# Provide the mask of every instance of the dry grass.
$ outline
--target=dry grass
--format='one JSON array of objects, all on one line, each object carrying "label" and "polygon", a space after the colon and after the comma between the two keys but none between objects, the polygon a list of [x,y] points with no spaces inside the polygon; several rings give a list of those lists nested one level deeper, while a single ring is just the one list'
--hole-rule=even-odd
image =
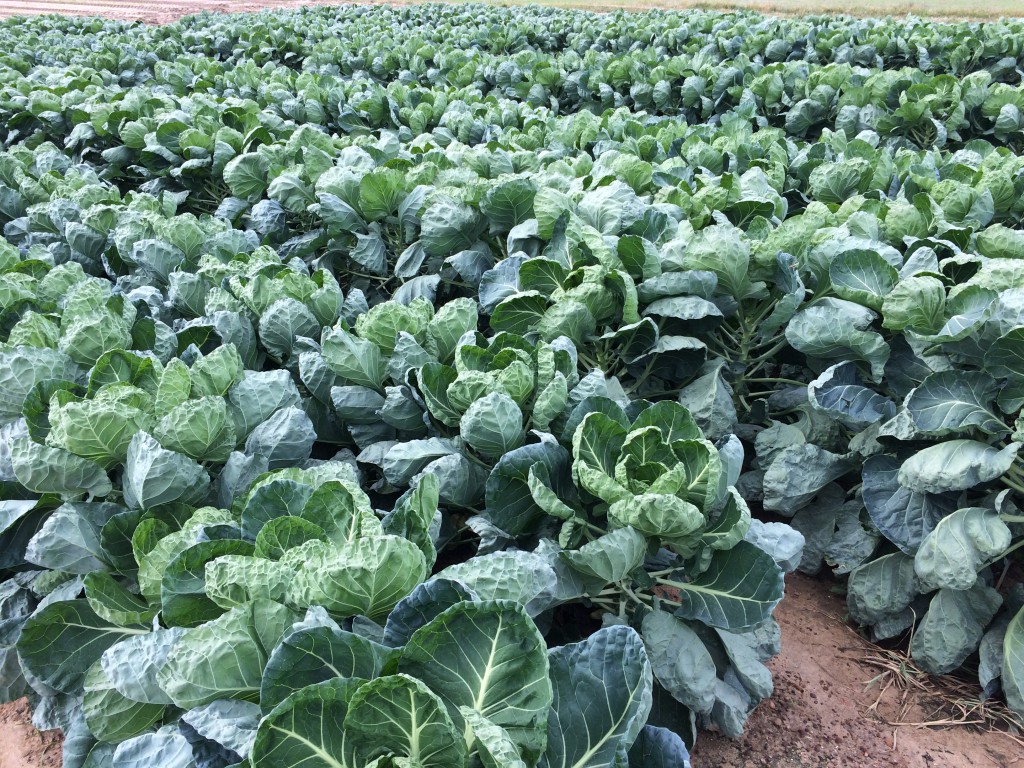
[{"label": "dry grass", "polygon": [[[858,646],[856,661],[877,670],[877,674],[865,683],[867,689],[877,688],[877,696],[868,709],[892,728],[908,726],[920,728],[943,727],[967,727],[981,731],[999,731],[1024,748],[1024,721],[999,700],[981,700],[979,686],[950,675],[932,675],[922,670],[902,651],[869,646],[870,650]],[[885,716],[881,710],[884,701],[895,706],[895,716]]]}]

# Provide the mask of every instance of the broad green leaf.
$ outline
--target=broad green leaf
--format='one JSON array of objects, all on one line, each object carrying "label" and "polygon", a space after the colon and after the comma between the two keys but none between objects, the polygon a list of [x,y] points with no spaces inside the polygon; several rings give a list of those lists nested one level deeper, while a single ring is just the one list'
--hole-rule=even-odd
[{"label": "broad green leaf", "polygon": [[846,300],[826,298],[796,314],[785,329],[786,340],[797,350],[809,356],[829,360],[840,360],[851,359],[866,362],[870,367],[872,380],[881,381],[884,374],[884,367],[890,353],[889,348],[881,335],[869,329],[875,319],[875,312]]},{"label": "broad green leaf", "polygon": [[416,630],[429,623],[447,609],[461,602],[475,600],[473,592],[457,581],[440,578],[434,578],[417,586],[407,597],[400,601],[389,615],[385,626],[383,641],[385,645],[395,648],[405,645]]},{"label": "broad green leaf", "polygon": [[245,759],[249,756],[260,718],[260,708],[253,703],[234,700],[220,700],[195,708],[184,714],[181,719],[204,739],[213,742]]},{"label": "broad green leaf", "polygon": [[270,162],[264,155],[256,153],[247,153],[234,158],[227,163],[223,172],[224,180],[234,196],[251,202],[257,202],[267,189],[270,166]]},{"label": "broad green leaf", "polygon": [[35,493],[52,493],[67,497],[81,496],[104,497],[112,491],[112,485],[103,468],[94,462],[77,456],[63,449],[40,445],[23,438],[13,441],[11,448],[11,461],[15,479],[28,490]]},{"label": "broad green leaf", "polygon": [[776,454],[765,472],[763,483],[765,508],[791,515],[810,502],[821,489],[854,469],[856,465],[852,458],[832,453],[811,443],[785,447]]},{"label": "broad green leaf", "polygon": [[198,461],[224,462],[236,445],[236,432],[224,399],[220,397],[203,397],[183,402],[171,409],[153,428],[152,435],[163,448],[183,454]]},{"label": "broad green leaf", "polygon": [[905,461],[899,469],[898,479],[901,485],[913,491],[935,493],[965,490],[997,479],[1006,472],[1013,463],[1021,444],[1012,443],[1002,450],[975,440],[959,439],[942,442],[923,449]]},{"label": "broad green leaf", "polygon": [[525,445],[506,454],[498,460],[486,481],[485,494],[485,515],[489,521],[508,533],[515,535],[529,531],[534,522],[544,516],[546,510],[534,501],[529,482],[531,469],[541,464],[545,467],[552,489],[561,496],[567,495],[569,486],[568,479],[569,454],[549,436],[538,443]]},{"label": "broad green leaf", "polygon": [[259,601],[233,609],[222,616],[187,632],[174,644],[156,677],[160,685],[178,708],[189,709],[220,699],[239,699],[253,701],[258,699],[262,676],[270,652],[297,617],[284,606],[266,601]]},{"label": "broad green leaf", "polygon": [[629,768],[688,768],[690,757],[685,744],[679,735],[667,728],[645,725],[629,752]]},{"label": "broad green leaf", "polygon": [[131,592],[110,574],[98,571],[86,575],[84,581],[86,597],[93,611],[101,618],[122,626],[128,626],[150,623],[158,611],[158,607],[151,606],[141,597]]},{"label": "broad green leaf", "polygon": [[156,764],[170,768],[195,768],[191,745],[184,736],[172,728],[166,728],[156,732],[141,734],[118,744],[108,764],[120,768],[144,768]]},{"label": "broad green leaf", "polygon": [[683,620],[663,611],[654,611],[644,617],[642,625],[644,640],[656,680],[671,693],[675,699],[696,712],[706,714],[710,712],[715,702],[716,669],[714,661],[701,638]]},{"label": "broad green leaf", "polygon": [[185,455],[163,449],[153,437],[143,431],[133,437],[128,449],[123,481],[125,500],[129,507],[146,509],[177,501],[187,502],[205,497],[209,483],[209,476],[203,467]]},{"label": "broad green leaf", "polygon": [[921,590],[914,568],[914,560],[903,553],[892,553],[857,567],[850,574],[847,591],[847,602],[851,616],[855,621],[869,625],[875,624],[890,615],[899,613],[907,608]]},{"label": "broad green leaf", "polygon": [[370,341],[358,338],[341,329],[326,332],[323,339],[323,357],[329,368],[339,376],[353,384],[364,386],[381,391],[386,374],[386,363],[382,357],[380,348]]},{"label": "broad green leaf", "polygon": [[538,756],[544,749],[544,723],[551,700],[551,684],[548,678],[547,650],[542,637],[523,607],[511,601],[489,601],[481,603],[465,602],[456,604],[413,633],[400,655],[398,670],[424,682],[444,701],[455,724],[462,731],[467,747],[473,742],[472,730],[458,708],[469,707],[505,730],[524,756]]},{"label": "broad green leaf", "polygon": [[175,643],[185,635],[186,629],[172,628],[132,635],[114,644],[103,653],[101,661],[105,674],[117,691],[128,699],[155,705],[171,705],[172,700],[159,684],[157,677]]},{"label": "broad green leaf", "polygon": [[552,649],[549,654],[553,700],[548,718],[547,748],[539,765],[543,768],[611,768],[622,764],[630,747],[643,726],[652,705],[652,670],[642,640],[635,630],[624,625],[600,629],[583,642]]},{"label": "broad green leaf", "polygon": [[89,730],[99,741],[118,742],[136,735],[146,730],[164,715],[165,709],[163,705],[142,703],[125,698],[115,689],[97,661],[87,672],[84,682],[84,699],[82,705],[83,714]]},{"label": "broad green leaf", "polygon": [[289,589],[297,574],[293,569],[276,561],[252,556],[253,548],[249,542],[230,540],[215,540],[194,545],[176,557],[165,570],[162,591],[165,619],[169,624],[180,626],[195,626],[215,618],[225,610],[243,605],[255,599],[264,599],[282,602],[287,599]]},{"label": "broad green leaf", "polygon": [[459,710],[472,732],[474,740],[471,751],[477,753],[485,768],[527,768],[527,763],[522,760],[520,751],[504,729],[479,714],[476,710],[463,706]]},{"label": "broad green leaf", "polygon": [[118,505],[107,503],[69,503],[61,506],[50,515],[27,545],[24,557],[30,563],[54,570],[83,575],[95,571],[106,571],[110,569],[100,541],[100,532],[104,524],[114,515],[124,510]]},{"label": "broad green leaf", "polygon": [[5,348],[0,354],[0,423],[6,423],[21,417],[25,399],[29,393],[38,383],[49,380],[78,380],[78,368],[67,355],[54,349],[23,347]]},{"label": "broad green leaf", "polygon": [[363,615],[375,620],[384,619],[398,602],[428,576],[424,554],[411,541],[395,536],[381,535],[335,545],[326,545],[318,541],[309,542],[285,553],[280,563],[296,570],[296,579],[290,584],[288,603],[301,609],[320,604],[336,617]]},{"label": "broad green leaf", "polygon": [[981,569],[1000,556],[1010,546],[1012,539],[1011,531],[994,510],[980,507],[969,507],[955,512],[940,520],[932,531],[925,536],[915,556],[914,565],[915,571],[925,591],[945,588],[963,590],[973,587]]},{"label": "broad green leaf", "polygon": [[296,692],[274,709],[259,725],[251,754],[252,764],[273,768],[289,768],[300,765],[310,768],[358,768],[364,764],[352,761],[352,735],[342,725],[349,710],[349,702],[365,680],[336,678],[314,685],[307,686]]},{"label": "broad green leaf", "polygon": [[936,333],[945,323],[946,290],[944,285],[938,278],[928,275],[918,275],[900,281],[885,297],[881,309],[883,317],[883,327],[897,331],[908,329],[923,334]]},{"label": "broad green leaf", "polygon": [[355,678],[373,679],[379,676],[391,656],[390,650],[369,640],[335,628],[322,626],[298,630],[288,635],[272,652],[263,674],[259,703],[265,711],[276,707],[292,694],[312,685],[336,678],[350,679]]},{"label": "broad green leaf", "polygon": [[840,254],[830,265],[829,273],[833,289],[840,298],[858,303],[877,311],[882,310],[884,298],[892,291],[899,281],[899,273],[881,255],[874,251],[855,249]]},{"label": "broad green leaf", "polygon": [[385,755],[409,758],[408,765],[426,768],[449,768],[463,765],[466,758],[465,741],[454,726],[442,700],[420,681],[402,674],[397,674],[372,680],[360,687],[350,701],[342,730],[349,732],[356,765],[365,765],[374,758]]},{"label": "broad green leaf", "polygon": [[994,342],[987,350],[985,356],[985,367],[993,376],[1015,380],[1024,379],[1024,327],[1012,329]]},{"label": "broad green leaf", "polygon": [[707,570],[689,581],[672,584],[679,590],[679,607],[675,613],[682,618],[696,620],[711,626],[732,631],[739,631],[755,627],[766,620],[783,597],[783,574],[772,558],[752,544],[744,541],[729,550],[714,552]]},{"label": "broad green leaf", "polygon": [[915,662],[931,674],[946,674],[958,668],[978,647],[985,628],[1003,602],[1000,596],[993,588],[979,584],[966,591],[946,589],[939,590],[932,599],[927,612],[916,629],[910,644],[911,655]]},{"label": "broad green leaf", "polygon": [[615,502],[608,509],[608,519],[620,527],[630,526],[641,534],[664,540],[681,539],[698,530],[704,525],[705,519],[699,508],[675,495],[648,493],[625,498]]},{"label": "broad green leaf", "polygon": [[47,685],[59,691],[74,693],[80,690],[88,670],[110,646],[132,635],[143,634],[148,631],[140,626],[121,627],[101,619],[91,608],[86,600],[72,600],[52,603],[30,617],[26,622],[17,643],[18,652],[22,663],[27,671]]},{"label": "broad green leaf", "polygon": [[141,409],[116,402],[101,402],[93,400],[86,400],[81,402],[70,402],[58,408],[52,408],[49,415],[51,430],[47,438],[48,444],[65,449],[76,455],[94,462],[109,470],[115,465],[125,461],[130,441],[138,431],[149,428],[150,416]]},{"label": "broad green leaf", "polygon": [[995,400],[999,390],[997,382],[984,372],[949,370],[931,374],[907,397],[906,406],[917,428],[925,434],[939,436],[950,434],[960,434],[975,429],[993,435],[1005,435],[1009,427],[995,414]]},{"label": "broad green leaf", "polygon": [[956,509],[956,497],[952,494],[939,494],[913,491],[901,485],[898,478],[900,463],[895,457],[888,455],[871,456],[864,464],[862,472],[862,498],[872,522],[886,537],[908,555],[914,555],[925,536],[932,531],[937,523]]},{"label": "broad green leaf", "polygon": [[460,435],[475,450],[487,458],[497,459],[522,445],[525,439],[522,411],[512,398],[501,392],[493,392],[485,397],[475,401],[462,416],[460,423]]},{"label": "broad green leaf", "polygon": [[647,542],[644,536],[630,527],[623,527],[602,536],[586,544],[577,550],[563,551],[558,554],[574,570],[599,584],[601,588],[610,583],[621,581],[631,572],[642,564],[647,550]]},{"label": "broad green leaf", "polygon": [[1003,656],[1001,682],[1008,706],[1017,713],[1024,711],[1024,609],[1020,609],[1011,621],[1006,630],[1003,642]]}]

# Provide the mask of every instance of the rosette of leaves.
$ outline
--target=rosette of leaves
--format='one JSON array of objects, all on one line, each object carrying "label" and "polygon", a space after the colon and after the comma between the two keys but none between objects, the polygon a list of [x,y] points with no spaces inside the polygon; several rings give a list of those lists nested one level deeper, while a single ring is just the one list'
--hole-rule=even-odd
[{"label": "rosette of leaves", "polygon": [[[123,501],[133,509],[145,510],[174,502],[203,503],[211,492],[230,497],[222,467],[283,466],[308,460],[316,435],[296,385],[286,371],[246,372],[234,345],[226,345],[204,356],[195,349],[185,355],[191,366],[177,358],[165,366],[155,359],[132,351],[116,350],[104,353],[82,381],[75,378],[46,378],[35,384],[22,400],[24,433],[10,443],[11,476],[26,492],[54,495],[70,500],[106,498]],[[210,484],[212,474],[221,476],[221,488]]]},{"label": "rosette of leaves", "polygon": [[555,491],[567,482],[540,463],[530,468],[527,484],[533,503],[562,522],[559,537],[562,559],[592,603],[608,612],[607,620],[630,623],[640,629],[651,656],[659,692],[683,707],[680,722],[696,719],[734,735],[740,733],[747,714],[772,691],[771,676],[761,663],[777,651],[777,627],[770,615],[783,595],[783,566],[791,571],[799,560],[803,537],[782,524],[752,526],[748,506],[734,487],[743,459],[739,442],[733,437],[718,447],[707,441],[690,412],[677,402],[641,403],[625,408],[603,397],[584,400],[570,415],[573,495]]},{"label": "rosette of leaves", "polygon": [[600,334],[606,327],[639,322],[636,285],[615,254],[609,253],[608,241],[640,220],[646,207],[628,185],[617,181],[585,194],[579,205],[582,218],[570,212],[574,205],[569,197],[553,189],[539,192],[534,203],[539,215],[534,230],[549,242],[541,253],[529,259],[524,252],[515,253],[483,274],[480,281],[480,302],[482,310],[490,315],[490,325],[493,330],[519,334],[536,333],[547,341],[565,335],[578,344]]},{"label": "rosette of leaves", "polygon": [[[441,497],[457,506],[474,508],[484,494],[491,468],[515,462],[520,450],[528,454],[544,449],[535,444],[527,445],[528,433],[547,433],[562,416],[580,380],[576,372],[575,349],[567,339],[555,344],[531,343],[518,335],[500,334],[490,339],[470,332],[460,340],[452,355],[452,365],[428,361],[417,371],[415,396],[423,405],[423,438],[368,446],[359,456],[359,461],[378,465],[385,481],[393,487],[406,487],[418,474],[436,474],[441,481]],[[386,400],[380,417],[385,418],[388,404]]]},{"label": "rosette of leaves", "polygon": [[[229,721],[259,716],[247,702],[259,700],[262,674],[269,657],[294,622],[313,604],[324,622],[360,615],[381,620],[424,579],[435,554],[431,534],[437,514],[436,484],[427,479],[400,501],[383,520],[374,513],[351,464],[325,461],[304,469],[290,468],[238,481],[234,509],[168,504],[139,513],[115,503],[67,503],[55,511],[28,545],[29,557],[57,570],[45,575],[37,571],[3,585],[5,598],[21,596],[4,635],[4,666],[18,671],[4,683],[23,692],[28,685],[47,701],[44,708],[70,736],[98,749],[179,749],[182,733],[198,752],[217,747],[200,743],[211,739],[230,750],[247,754],[234,746],[251,742],[243,731],[226,741]],[[169,743],[151,733],[153,726],[162,727],[156,734],[177,734]],[[189,725],[204,736],[198,740]]]},{"label": "rosette of leaves", "polygon": [[459,338],[477,327],[477,304],[469,299],[455,299],[437,311],[422,297],[405,304],[397,301],[384,302],[357,316],[352,327],[344,322],[323,330],[320,346],[307,341],[298,356],[298,371],[301,380],[314,399],[332,410],[335,417],[358,447],[364,450],[377,443],[407,440],[427,436],[426,409],[410,378],[410,371],[426,365],[452,361]]}]

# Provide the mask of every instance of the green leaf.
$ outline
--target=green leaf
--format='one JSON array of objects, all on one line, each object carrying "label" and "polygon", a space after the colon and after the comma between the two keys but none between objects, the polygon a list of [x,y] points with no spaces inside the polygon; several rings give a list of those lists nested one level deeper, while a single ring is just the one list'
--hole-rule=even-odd
[{"label": "green leaf", "polygon": [[1002,450],[975,440],[960,439],[943,442],[923,449],[904,462],[899,470],[898,478],[901,485],[913,491],[936,493],[965,490],[997,479],[1005,473],[1013,463],[1021,444],[1012,443]]},{"label": "green leaf", "polygon": [[[162,574],[160,599],[162,608],[162,617],[166,625],[175,626],[194,627],[220,616],[225,608],[234,607],[235,603],[224,598],[224,578],[222,570],[210,567],[222,563],[221,558],[246,557],[252,554],[253,546],[250,542],[233,539],[215,539],[208,541],[201,541],[176,553],[167,565]],[[281,599],[281,585],[275,585],[268,573],[258,574],[264,578],[255,580],[266,592],[270,592],[277,586],[279,590],[273,594],[246,594],[241,603],[259,597]],[[277,565],[269,561],[264,561],[270,566]]]},{"label": "green leaf", "polygon": [[642,623],[643,636],[656,680],[678,701],[694,711],[703,714],[710,713],[715,702],[716,672],[715,662],[701,639],[684,621],[663,611],[654,611],[645,616]]},{"label": "green leaf", "polygon": [[629,752],[629,768],[686,768],[689,764],[689,754],[685,744],[679,735],[667,728],[645,725]]},{"label": "green leaf", "polygon": [[249,202],[256,202],[260,199],[267,188],[270,162],[264,155],[256,153],[247,153],[236,157],[229,161],[224,169],[223,176],[233,196],[243,199]]},{"label": "green leaf", "polygon": [[260,703],[264,711],[276,707],[293,694],[309,686],[336,678],[374,679],[379,676],[392,655],[389,649],[357,635],[332,627],[320,626],[299,630],[290,634],[273,650],[263,674],[260,697]]},{"label": "green leaf", "polygon": [[297,575],[289,591],[289,604],[301,608],[319,604],[335,617],[363,615],[375,620],[383,619],[401,599],[410,593],[415,586],[426,578],[427,568],[424,555],[411,541],[395,536],[383,535],[359,539],[333,546],[313,541],[286,552],[280,563],[296,569]]},{"label": "green leaf", "polygon": [[91,734],[100,741],[116,743],[145,731],[162,717],[165,711],[165,706],[157,704],[150,704],[133,701],[123,696],[115,689],[97,661],[87,672],[84,682],[84,696],[82,707],[84,718]]},{"label": "green leaf", "polygon": [[872,380],[881,381],[884,374],[884,366],[889,357],[890,351],[882,336],[869,329],[875,318],[874,311],[845,300],[826,298],[796,314],[787,326],[785,332],[787,341],[797,350],[810,356],[827,360],[857,360],[866,362],[870,367]]},{"label": "green leaf", "polygon": [[998,378],[1006,378],[1012,380],[1019,380],[1024,379],[1024,327],[1018,327],[1011,330],[995,341],[987,350],[985,356],[985,369]]},{"label": "green leaf", "polygon": [[601,588],[610,583],[621,581],[642,564],[647,551],[647,541],[643,535],[630,527],[623,527],[602,536],[584,545],[578,550],[560,552],[559,556],[574,570],[595,581]]},{"label": "green leaf", "polygon": [[147,632],[144,627],[120,627],[100,618],[85,599],[51,603],[31,616],[26,622],[17,643],[19,657],[26,670],[51,688],[73,694],[81,689],[87,672],[109,647],[126,637]]},{"label": "green leaf", "polygon": [[1016,614],[1007,627],[1003,642],[1003,657],[1001,683],[1008,706],[1016,713],[1024,712],[1024,607]]},{"label": "green leaf", "polygon": [[526,291],[506,298],[497,305],[491,315],[490,324],[492,329],[520,335],[524,335],[536,329],[547,312],[549,304],[546,296],[537,291]]},{"label": "green leaf", "polygon": [[187,632],[174,644],[157,676],[160,685],[177,707],[188,709],[222,699],[258,700],[262,676],[270,652],[297,617],[284,606],[267,601],[258,601],[229,611],[222,616]]},{"label": "green leaf", "polygon": [[309,768],[361,768],[364,764],[351,760],[353,735],[342,725],[349,710],[349,704],[355,693],[365,681],[358,679],[332,679],[319,684],[307,686],[296,692],[278,706],[260,723],[250,757],[253,764],[273,768],[293,768],[300,765]]},{"label": "green leaf", "polygon": [[859,623],[873,625],[892,615],[906,610],[921,590],[914,568],[914,560],[903,553],[898,552],[883,556],[855,568],[850,574],[847,591],[847,602],[851,617]]},{"label": "green leaf", "polygon": [[497,459],[522,445],[525,439],[522,411],[514,400],[503,392],[494,392],[474,402],[466,411],[460,420],[460,435],[475,450],[487,458]]},{"label": "green leaf", "polygon": [[90,606],[98,617],[121,626],[142,625],[150,623],[158,611],[157,607],[150,606],[143,598],[128,591],[126,587],[117,581],[109,573],[95,572],[85,576],[84,581],[86,596]]},{"label": "green leaf", "polygon": [[1005,435],[1010,429],[995,412],[995,400],[999,390],[997,382],[989,375],[980,371],[964,371],[950,370],[930,374],[907,398],[906,406],[917,428],[925,434],[939,436],[950,434],[958,434],[975,429],[993,435]]},{"label": "green leaf", "polygon": [[209,484],[209,476],[203,467],[185,455],[163,449],[153,437],[144,432],[138,432],[132,439],[128,449],[123,482],[125,499],[129,507],[147,509],[177,501],[186,502],[204,498]]},{"label": "green leaf", "polygon": [[157,677],[175,643],[184,636],[186,630],[179,628],[157,630],[131,636],[114,644],[103,653],[101,660],[105,674],[119,693],[131,700],[163,706],[172,704],[172,700],[160,686]]},{"label": "green leaf", "polygon": [[471,750],[477,753],[485,768],[527,768],[527,763],[523,761],[519,750],[505,730],[487,719],[471,708],[463,706],[459,710],[472,732],[474,740]]},{"label": "green leaf", "polygon": [[114,515],[124,510],[119,505],[106,503],[69,503],[61,506],[51,514],[29,542],[24,554],[26,561],[46,568],[78,574],[110,570],[100,541],[100,532],[104,524]]},{"label": "green leaf", "polygon": [[928,275],[917,275],[900,281],[885,297],[881,309],[883,317],[883,328],[899,331],[907,329],[923,334],[931,334],[937,332],[945,323],[946,290],[944,285],[938,278]]},{"label": "green leaf", "polygon": [[356,764],[362,766],[375,757],[386,755],[408,757],[410,765],[425,768],[450,768],[464,765],[466,758],[466,743],[456,729],[441,699],[420,681],[402,674],[397,674],[371,681],[360,687],[350,701],[343,729],[350,732]]},{"label": "green leaf", "polygon": [[1012,542],[1011,530],[994,510],[978,507],[971,507],[956,511],[939,521],[933,530],[925,536],[915,556],[914,563],[915,571],[925,590],[948,588],[960,590],[970,589],[976,582],[981,569],[1002,555]]},{"label": "green leaf", "polygon": [[552,649],[549,654],[553,700],[548,718],[548,745],[540,764],[541,768],[612,768],[623,763],[629,748],[643,727],[652,706],[652,670],[642,641],[636,631],[625,625],[600,629],[583,642]]},{"label": "green leaf", "polygon": [[608,519],[620,527],[630,526],[642,534],[664,540],[681,539],[701,528],[705,521],[703,514],[699,508],[675,495],[648,493],[625,498],[615,502],[608,509]]},{"label": "green leaf", "polygon": [[387,374],[386,362],[382,356],[380,348],[370,341],[358,338],[343,330],[336,329],[325,333],[323,340],[323,357],[329,368],[336,374],[352,384],[364,386],[383,392],[383,383]]},{"label": "green leaf", "polygon": [[940,589],[932,599],[927,612],[915,631],[910,646],[911,656],[923,669],[933,674],[946,674],[960,667],[969,655],[977,650],[985,628],[1001,605],[1002,599],[993,588],[979,584],[967,591]]},{"label": "green leaf", "polygon": [[680,606],[675,613],[682,618],[696,620],[711,626],[732,631],[740,631],[756,627],[767,619],[783,597],[783,572],[771,557],[749,542],[743,541],[730,550],[715,551],[706,570],[688,582],[673,582],[672,586],[678,588]]},{"label": "green leaf", "polygon": [[892,291],[899,281],[899,273],[881,255],[874,251],[856,249],[843,252],[829,265],[829,273],[833,289],[840,298],[858,303],[877,311],[882,310],[885,297]]},{"label": "green leaf", "polygon": [[403,650],[397,669],[426,683],[444,702],[457,728],[463,731],[467,746],[473,742],[472,730],[458,708],[469,707],[505,730],[524,756],[536,758],[544,749],[543,726],[551,700],[546,646],[535,624],[520,604],[508,601],[490,601],[481,603],[463,602],[452,606],[413,634]]},{"label": "green leaf", "polygon": [[900,463],[895,457],[887,455],[871,456],[863,465],[862,476],[863,485],[862,494],[864,504],[874,525],[906,554],[914,555],[923,539],[939,521],[956,509],[956,497],[952,494],[932,494],[913,491],[901,485],[898,478]]},{"label": "green leaf", "polygon": [[856,465],[851,457],[832,453],[811,443],[805,443],[784,448],[776,454],[764,475],[764,503],[766,509],[778,511],[784,514],[791,515],[810,502],[822,488],[853,470]]},{"label": "green leaf", "polygon": [[94,462],[77,456],[63,449],[40,445],[25,439],[16,439],[11,444],[11,461],[15,479],[28,490],[35,493],[51,493],[66,497],[75,497],[83,494],[94,497],[104,497],[112,491],[112,485],[103,468]]}]

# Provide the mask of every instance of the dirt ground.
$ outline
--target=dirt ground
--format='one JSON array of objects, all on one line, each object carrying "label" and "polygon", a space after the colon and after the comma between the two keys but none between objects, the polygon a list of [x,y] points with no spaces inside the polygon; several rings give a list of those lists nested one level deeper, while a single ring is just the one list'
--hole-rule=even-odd
[{"label": "dirt ground", "polygon": [[14,703],[0,706],[0,768],[61,768],[61,738],[57,732],[41,734],[31,726],[31,711],[26,701],[22,700]]},{"label": "dirt ground", "polygon": [[[751,715],[745,737],[735,740],[703,732],[693,759],[693,768],[1024,768],[1024,743],[1005,733],[964,726],[934,728],[895,723],[918,723],[944,719],[946,715],[938,701],[923,693],[903,695],[898,686],[890,686],[881,697],[882,682],[869,683],[879,672],[863,661],[878,652],[844,624],[845,602],[830,591],[828,583],[797,574],[787,577],[786,596],[776,613],[782,627],[783,652],[770,663],[775,683],[775,694]],[[29,707],[22,701],[0,707],[0,768],[60,768],[60,737],[54,733],[40,735],[31,727]]]},{"label": "dirt ground", "polygon": [[744,737],[736,741],[713,734],[701,733],[693,761],[694,768],[1024,768],[1024,740],[1018,741],[1005,733],[978,730],[975,726],[927,727],[894,723],[920,723],[946,719],[942,701],[920,692],[905,695],[893,684],[880,696],[886,680],[871,682],[880,671],[862,661],[878,653],[843,622],[846,601],[831,592],[827,583],[798,574],[787,576],[786,596],[775,613],[782,627],[782,653],[770,662],[776,693],[752,714]]}]

